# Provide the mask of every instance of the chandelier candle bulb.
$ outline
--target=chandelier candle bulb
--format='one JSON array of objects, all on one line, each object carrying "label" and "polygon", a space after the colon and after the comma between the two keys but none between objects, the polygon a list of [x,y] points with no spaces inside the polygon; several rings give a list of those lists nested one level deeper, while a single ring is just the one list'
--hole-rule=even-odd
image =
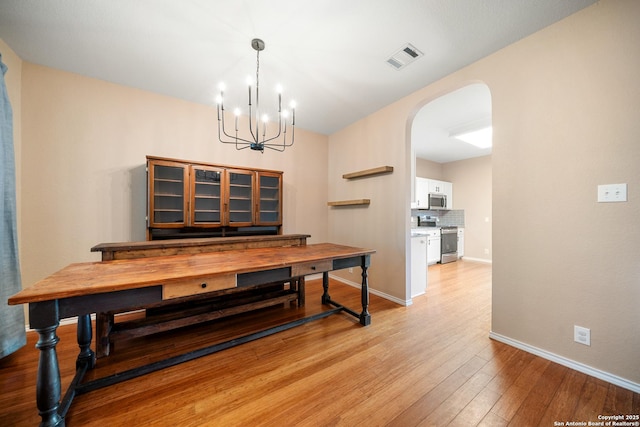
[{"label": "chandelier candle bulb", "polygon": [[237,134],[238,130],[238,121],[240,114],[241,113],[239,108],[237,108],[234,110],[235,120],[235,131]]}]

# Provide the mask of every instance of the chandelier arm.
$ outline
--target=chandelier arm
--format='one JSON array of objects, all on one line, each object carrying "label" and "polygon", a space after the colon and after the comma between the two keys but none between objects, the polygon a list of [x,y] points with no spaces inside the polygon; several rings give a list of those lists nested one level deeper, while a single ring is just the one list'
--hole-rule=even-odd
[{"label": "chandelier arm", "polygon": [[[250,144],[254,142],[237,136],[238,135],[230,135],[226,132],[224,124],[225,120],[224,110],[222,110],[222,117],[219,121],[218,132],[219,139],[222,143],[233,144],[238,144],[238,141],[242,141],[243,143]],[[223,135],[231,140],[227,141],[223,140],[221,133],[221,131]]]},{"label": "chandelier arm", "polygon": [[295,130],[295,126],[291,126],[291,142],[287,144],[287,136],[286,123],[285,125],[285,129],[283,133],[284,135],[282,144],[268,144],[268,141],[269,141],[276,138],[275,137],[269,140],[266,141],[265,146],[267,146],[270,148],[275,146],[282,147],[286,147],[284,148],[290,147],[294,144]]},{"label": "chandelier arm", "polygon": [[268,148],[275,149],[272,147],[283,147],[282,150],[276,150],[279,151],[284,151],[284,149],[292,146],[295,140],[295,128],[293,125],[291,128],[291,142],[287,144],[287,132],[285,129],[284,133],[284,137],[282,141],[282,144],[271,144],[265,143],[264,146]]},{"label": "chandelier arm", "polygon": [[[287,131],[285,122],[285,131],[282,133],[282,121],[279,117],[278,129],[278,133],[274,136],[264,140],[262,142],[254,141],[239,137],[237,135],[230,135],[225,128],[225,118],[224,109],[220,109],[219,119],[218,134],[220,142],[227,144],[235,144],[237,150],[240,150],[248,148],[253,144],[257,144],[276,151],[283,151],[294,144],[295,126],[291,127],[292,138],[290,143],[287,143],[286,138]],[[275,144],[269,142],[280,137],[284,133],[284,138],[282,144]],[[230,139],[225,141],[222,137],[222,135]],[[238,148],[240,144],[247,144],[243,147]],[[252,131],[252,136],[255,136]]]},{"label": "chandelier arm", "polygon": [[278,133],[275,135],[271,137],[264,139],[263,139],[262,143],[268,143],[268,142],[273,140],[279,138],[282,132],[281,129],[282,129],[281,120],[282,119],[279,119],[278,124]]}]

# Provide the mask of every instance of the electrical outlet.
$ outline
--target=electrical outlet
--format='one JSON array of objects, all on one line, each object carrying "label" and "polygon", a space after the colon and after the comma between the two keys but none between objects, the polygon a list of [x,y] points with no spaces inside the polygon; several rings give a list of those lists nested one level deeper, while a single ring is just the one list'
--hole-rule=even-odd
[{"label": "electrical outlet", "polygon": [[581,344],[585,345],[590,346],[590,329],[574,325],[574,341]]},{"label": "electrical outlet", "polygon": [[350,268],[348,269],[349,273],[353,273],[353,268]]}]

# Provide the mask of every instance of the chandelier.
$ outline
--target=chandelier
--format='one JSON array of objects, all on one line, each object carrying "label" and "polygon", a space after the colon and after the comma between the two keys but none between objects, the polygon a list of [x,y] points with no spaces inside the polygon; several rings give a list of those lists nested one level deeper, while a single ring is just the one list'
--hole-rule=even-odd
[{"label": "chandelier", "polygon": [[[294,142],[295,120],[295,102],[290,102],[291,114],[286,110],[282,110],[282,91],[280,87],[277,88],[278,96],[277,131],[274,133],[274,126],[270,126],[272,134],[268,133],[269,118],[265,113],[261,116],[259,92],[259,53],[266,48],[264,41],[256,38],[252,40],[251,45],[256,52],[255,106],[253,102],[251,81],[248,81],[248,107],[249,129],[245,135],[251,135],[251,139],[240,137],[238,123],[241,111],[238,107],[234,111],[234,131],[227,132],[224,102],[224,84],[220,84],[220,93],[217,99],[218,134],[220,142],[228,144],[235,144],[237,151],[248,148],[262,152],[266,148],[282,152],[288,147],[292,146]],[[290,140],[288,140],[288,133],[290,127]]]}]

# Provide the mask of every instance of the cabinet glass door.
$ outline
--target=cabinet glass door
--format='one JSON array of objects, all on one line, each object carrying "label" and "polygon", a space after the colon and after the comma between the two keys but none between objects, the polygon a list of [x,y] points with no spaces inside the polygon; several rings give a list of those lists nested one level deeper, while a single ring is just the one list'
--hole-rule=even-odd
[{"label": "cabinet glass door", "polygon": [[219,226],[222,221],[221,205],[222,207],[223,170],[216,168],[193,166],[191,170],[191,185],[192,205],[191,214],[191,225],[204,226]]},{"label": "cabinet glass door", "polygon": [[180,227],[185,225],[186,219],[185,215],[186,209],[186,171],[185,167],[168,163],[152,163],[149,169],[150,173],[149,182],[151,187],[149,192],[152,196],[149,201],[150,206],[150,226],[156,226],[156,225]]},{"label": "cabinet glass door", "polygon": [[281,208],[282,204],[281,189],[281,174],[273,174],[265,172],[258,172],[258,200],[257,225],[281,225]]},{"label": "cabinet glass door", "polygon": [[253,208],[254,176],[253,172],[234,170],[227,170],[228,184],[228,224],[234,226],[249,226],[253,225],[254,212]]}]

